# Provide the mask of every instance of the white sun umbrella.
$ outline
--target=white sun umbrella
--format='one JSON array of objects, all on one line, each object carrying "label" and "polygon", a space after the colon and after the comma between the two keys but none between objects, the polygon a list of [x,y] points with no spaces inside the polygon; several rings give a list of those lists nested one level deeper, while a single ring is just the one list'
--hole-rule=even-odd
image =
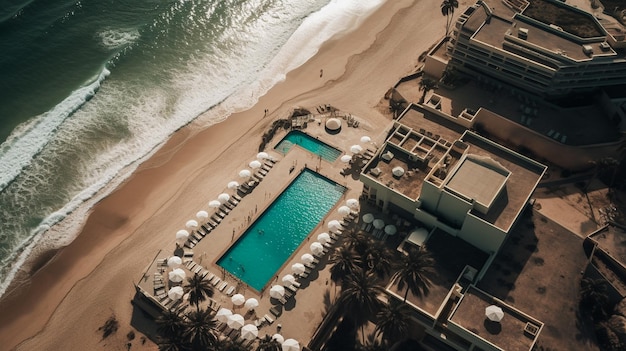
[{"label": "white sun umbrella", "polygon": [[395,225],[392,224],[384,226],[384,230],[385,234],[390,235],[394,235],[397,233],[397,229]]},{"label": "white sun umbrella", "polygon": [[397,166],[392,169],[392,174],[397,177],[401,177],[405,172],[404,168]]},{"label": "white sun umbrella", "polygon": [[350,147],[350,151],[355,154],[360,154],[363,150],[363,148],[359,145],[355,144]]},{"label": "white sun umbrella", "polygon": [[270,290],[270,297],[274,298],[275,299],[279,299],[283,297],[285,293],[285,290],[283,286],[281,285],[273,285]]},{"label": "white sun umbrella", "polygon": [[220,201],[216,200],[212,200],[208,203],[209,207],[213,208],[217,208],[221,205]]},{"label": "white sun umbrella", "polygon": [[283,276],[282,281],[284,285],[291,285],[295,283],[296,281],[295,277],[293,275],[289,274]]},{"label": "white sun umbrella", "polygon": [[232,315],[233,314],[231,310],[226,308],[220,308],[217,312],[215,316],[217,320],[223,323],[226,323],[228,319],[228,317]]},{"label": "white sun umbrella", "polygon": [[242,294],[236,294],[231,297],[231,299],[232,303],[236,306],[240,306],[243,305],[246,299],[245,298]]},{"label": "white sun umbrella", "polygon": [[269,158],[269,154],[265,152],[259,152],[256,157],[257,157],[258,160],[264,160]]},{"label": "white sun umbrella", "polygon": [[358,208],[359,206],[359,201],[357,199],[351,198],[347,200],[346,199],[346,204],[349,208],[354,209]]},{"label": "white sun umbrella", "polygon": [[252,175],[251,174],[250,170],[246,169],[244,169],[240,171],[238,175],[242,178],[248,178]]},{"label": "white sun umbrella", "polygon": [[176,268],[180,266],[182,264],[182,260],[180,257],[176,256],[173,256],[169,258],[167,262],[168,267],[172,268]]},{"label": "white sun umbrella", "polygon": [[298,351],[300,350],[300,346],[298,341],[290,338],[291,339],[286,339],[282,344],[282,351]]},{"label": "white sun umbrella", "polygon": [[305,272],[306,268],[303,264],[298,262],[298,263],[293,264],[291,267],[293,273],[299,275]]},{"label": "white sun umbrella", "polygon": [[187,230],[181,229],[183,230],[179,230],[176,234],[176,240],[179,242],[183,242],[187,240],[190,234]]},{"label": "white sun umbrella", "polygon": [[318,241],[323,244],[330,242],[331,239],[329,234],[325,232],[324,233],[320,233],[317,237],[317,241]]},{"label": "white sun umbrella", "polygon": [[371,140],[372,139],[368,136],[363,136],[360,138],[360,142],[363,143],[369,143]]},{"label": "white sun umbrella", "polygon": [[257,160],[252,160],[248,165],[249,167],[253,169],[257,169],[261,167],[261,162]]},{"label": "white sun umbrella", "polygon": [[257,299],[253,298],[250,298],[246,300],[244,304],[244,308],[249,309],[247,310],[252,310],[259,306],[259,303]]},{"label": "white sun umbrella", "polygon": [[223,194],[218,195],[218,200],[220,203],[224,203],[228,201],[230,199],[230,195],[226,193],[221,193]]},{"label": "white sun umbrella", "polygon": [[272,336],[272,339],[276,340],[278,343],[282,344],[284,341],[284,337],[280,334],[277,333]]},{"label": "white sun umbrella", "polygon": [[322,254],[324,250],[324,248],[322,244],[316,241],[317,242],[313,242],[310,246],[311,251],[314,255],[318,256]]},{"label": "white sun umbrella", "polygon": [[241,329],[241,337],[246,340],[255,340],[258,335],[258,329],[255,325],[251,324],[245,324]]},{"label": "white sun umbrella", "polygon": [[207,211],[201,210],[196,213],[196,217],[199,219],[205,219],[209,216]]},{"label": "white sun umbrella", "polygon": [[231,181],[227,184],[227,188],[232,190],[237,188],[239,187],[239,183],[236,181]]},{"label": "white sun umbrella", "polygon": [[340,161],[344,163],[348,163],[352,160],[352,156],[347,154],[342,156],[341,155]]},{"label": "white sun umbrella", "polygon": [[168,273],[169,280],[176,283],[181,282],[185,279],[186,275],[185,271],[179,268],[177,268]]},{"label": "white sun umbrella", "polygon": [[227,324],[229,328],[236,329],[240,329],[245,324],[245,320],[244,317],[239,314],[234,314],[230,316],[229,316],[227,320]]},{"label": "white sun umbrella", "polygon": [[315,259],[311,254],[307,253],[306,253],[301,256],[301,260],[306,264],[308,264],[312,263]]},{"label": "white sun umbrella", "polygon": [[183,288],[179,286],[176,286],[169,289],[168,293],[168,297],[172,300],[178,300],[182,298],[184,294]]},{"label": "white sun umbrella", "polygon": [[194,228],[198,227],[198,223],[197,221],[192,219],[193,220],[188,220],[186,223],[186,227],[189,228]]},{"label": "white sun umbrella", "polygon": [[364,223],[366,223],[368,224],[373,222],[374,220],[374,215],[370,213],[366,213],[368,214],[363,215],[362,219]]},{"label": "white sun umbrella", "polygon": [[499,322],[503,319],[504,315],[504,313],[502,309],[498,306],[494,305],[491,305],[485,308],[485,316],[490,320],[495,322]]},{"label": "white sun umbrella", "polygon": [[344,215],[344,216],[349,214],[351,211],[350,207],[343,205],[345,206],[340,206],[338,209],[339,214]]},{"label": "white sun umbrella", "polygon": [[329,229],[339,229],[341,226],[340,222],[337,220],[330,220],[327,225]]},{"label": "white sun umbrella", "polygon": [[385,227],[385,224],[383,220],[381,219],[375,219],[373,222],[373,224],[374,228],[379,229],[381,229]]}]

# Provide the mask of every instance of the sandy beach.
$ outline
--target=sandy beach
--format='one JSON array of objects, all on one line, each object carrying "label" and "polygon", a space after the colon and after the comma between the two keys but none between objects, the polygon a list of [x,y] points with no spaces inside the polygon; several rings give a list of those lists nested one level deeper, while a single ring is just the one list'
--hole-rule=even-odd
[{"label": "sandy beach", "polygon": [[[133,285],[160,250],[171,250],[175,232],[214,196],[222,192],[227,182],[256,155],[262,134],[275,119],[286,117],[292,107],[301,106],[312,109],[321,104],[330,104],[359,118],[373,138],[390,122],[390,117],[381,113],[386,107],[381,101],[385,92],[402,76],[412,72],[418,64],[418,57],[444,34],[445,24],[438,3],[419,1],[388,1],[357,28],[328,42],[307,63],[288,74],[286,80],[274,87],[252,108],[229,116],[225,122],[200,130],[193,123],[175,134],[163,148],[147,161],[118,189],[95,206],[79,236],[68,246],[58,251],[52,260],[34,274],[28,284],[14,289],[0,301],[0,344],[8,350],[125,350],[132,309],[130,302],[135,292]],[[121,324],[118,334],[102,341],[98,329],[113,314]],[[155,350],[156,346],[150,342],[142,345],[135,341],[132,349]],[[470,3],[460,2],[457,15]],[[264,109],[270,110],[265,118]]]}]

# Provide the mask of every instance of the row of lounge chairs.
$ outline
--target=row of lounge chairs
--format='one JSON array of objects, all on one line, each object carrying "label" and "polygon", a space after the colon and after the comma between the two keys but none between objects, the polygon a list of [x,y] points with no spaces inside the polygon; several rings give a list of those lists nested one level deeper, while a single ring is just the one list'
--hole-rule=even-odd
[{"label": "row of lounge chairs", "polygon": [[184,246],[191,249],[203,238],[207,235],[219,225],[224,217],[230,213],[239,203],[242,199],[240,196],[235,194],[231,198],[228,202],[222,204],[210,218],[204,223],[200,225],[199,229],[192,233],[187,241]]},{"label": "row of lounge chairs", "polygon": [[189,270],[195,274],[199,274],[211,284],[214,288],[228,296],[231,296],[235,290],[235,286],[230,285],[225,281],[224,281],[216,275],[195,262],[193,261],[188,261],[185,265]]},{"label": "row of lounge chairs", "polygon": [[256,187],[264,178],[269,172],[273,167],[276,161],[272,159],[266,159],[260,168],[254,173],[252,175],[249,181],[240,185],[237,190],[244,196],[252,192]]},{"label": "row of lounge chairs", "polygon": [[[357,217],[358,213],[353,210],[350,214],[346,215],[340,223],[342,228],[331,230],[330,233],[330,242],[323,245],[324,249],[318,257],[315,257],[313,261],[309,263],[303,263],[305,267],[305,271],[302,274],[298,275],[298,280],[307,279],[313,270],[315,270],[320,262],[320,257],[326,255],[336,242],[343,232]],[[285,304],[294,296],[302,284],[298,281],[288,286],[285,286],[285,294],[282,298],[278,299],[281,305]],[[280,310],[275,306],[270,309],[270,313],[277,317],[281,314]]]}]

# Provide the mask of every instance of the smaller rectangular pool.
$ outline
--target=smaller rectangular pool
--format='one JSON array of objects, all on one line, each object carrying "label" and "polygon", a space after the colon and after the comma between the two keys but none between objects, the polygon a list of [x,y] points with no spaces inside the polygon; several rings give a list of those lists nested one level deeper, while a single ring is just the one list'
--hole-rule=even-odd
[{"label": "smaller rectangular pool", "polygon": [[278,197],[245,232],[237,242],[218,260],[217,264],[256,290],[261,290],[274,276],[279,269],[300,245],[304,239],[318,224],[344,193],[346,188],[306,168]]},{"label": "smaller rectangular pool", "polygon": [[320,156],[324,159],[330,162],[334,162],[341,154],[341,151],[301,131],[291,131],[273,148],[284,155],[296,144],[312,153]]}]

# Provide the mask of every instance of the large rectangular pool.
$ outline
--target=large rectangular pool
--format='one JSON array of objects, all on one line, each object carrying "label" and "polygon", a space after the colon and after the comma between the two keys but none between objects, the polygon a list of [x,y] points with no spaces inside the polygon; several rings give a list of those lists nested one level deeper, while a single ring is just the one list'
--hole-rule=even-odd
[{"label": "large rectangular pool", "polygon": [[273,148],[284,155],[295,145],[299,145],[310,152],[320,156],[327,161],[333,162],[341,155],[341,151],[303,132],[295,130],[297,131],[291,131]]},{"label": "large rectangular pool", "polygon": [[252,224],[235,244],[218,260],[217,264],[256,290],[260,290],[276,275],[278,270],[300,245],[304,239],[318,224],[322,219],[344,194],[346,188],[306,168],[280,195],[256,221]]}]

